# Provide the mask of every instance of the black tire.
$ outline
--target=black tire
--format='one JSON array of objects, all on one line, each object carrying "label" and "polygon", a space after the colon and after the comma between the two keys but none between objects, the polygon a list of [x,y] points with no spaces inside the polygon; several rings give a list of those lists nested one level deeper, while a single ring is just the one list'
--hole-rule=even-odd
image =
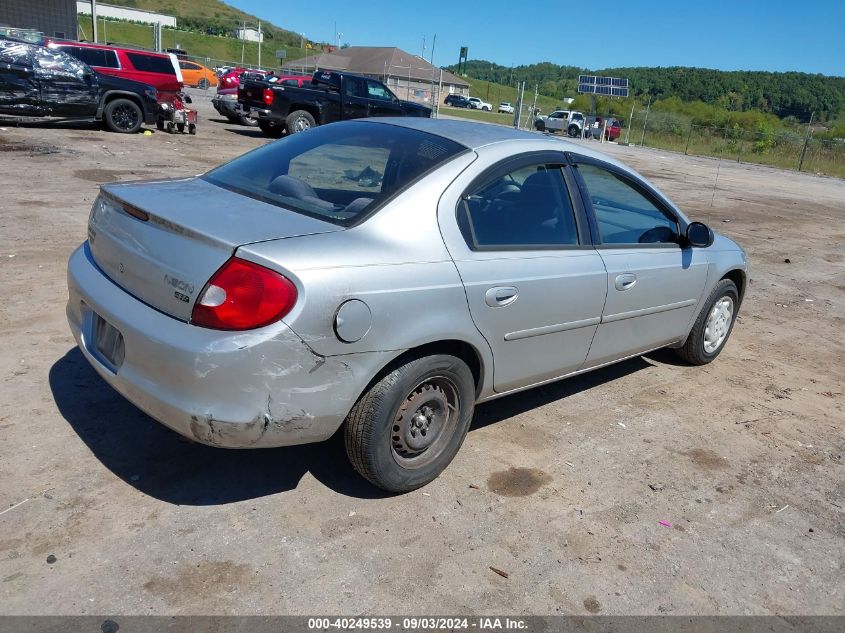
[{"label": "black tire", "polygon": [[542,132],[546,131],[546,127],[544,121],[540,120],[541,121],[536,121],[534,125],[536,130]]},{"label": "black tire", "polygon": [[471,371],[463,361],[451,355],[439,354],[409,361],[389,372],[364,393],[347,416],[344,430],[347,455],[355,470],[375,486],[391,492],[407,492],[430,483],[446,468],[458,451],[466,435],[474,412],[475,386]]},{"label": "black tire", "polygon": [[188,129],[189,134],[191,135],[195,135],[196,133],[196,125],[194,124],[189,124]]},{"label": "black tire", "polygon": [[[691,331],[683,346],[675,350],[680,358],[693,365],[703,365],[711,362],[721,353],[728,341],[738,314],[739,302],[739,294],[735,283],[729,279],[722,279],[714,288],[696,319]],[[712,344],[717,342],[710,340],[710,350],[706,338],[708,334],[707,324],[712,314],[723,299],[731,302],[731,312],[730,321],[727,326],[719,325],[718,316],[714,325],[716,334],[722,332],[723,336],[719,337],[717,346],[712,350]]]},{"label": "black tire", "polygon": [[209,82],[206,78],[202,78],[198,83],[198,88],[205,90],[207,90],[209,86]]},{"label": "black tire", "polygon": [[258,124],[258,120],[245,115],[241,115],[233,121],[245,126],[250,127],[256,127]]},{"label": "black tire", "polygon": [[139,131],[143,122],[143,115],[140,107],[132,100],[119,98],[111,101],[107,104],[104,110],[104,119],[107,126],[112,132],[131,134]]},{"label": "black tire", "polygon": [[164,130],[164,121],[161,117],[156,120],[156,126],[157,130],[162,131]]},{"label": "black tire", "polygon": [[298,111],[291,112],[286,119],[286,128],[289,134],[293,134],[308,130],[316,126],[315,118],[308,112],[304,110],[296,110]]},{"label": "black tire", "polygon": [[487,107],[482,107],[483,112],[484,111],[488,111],[488,113],[491,109]]},{"label": "black tire", "polygon": [[266,136],[272,138],[280,138],[284,131],[283,127],[280,125],[272,122],[266,121],[259,121],[258,126],[265,135]]},{"label": "black tire", "polygon": [[567,131],[569,136],[574,138],[580,136],[580,130],[577,126],[573,125],[569,127]]},{"label": "black tire", "polygon": [[177,123],[176,126],[178,132],[180,133],[184,133],[186,127],[184,123]]}]

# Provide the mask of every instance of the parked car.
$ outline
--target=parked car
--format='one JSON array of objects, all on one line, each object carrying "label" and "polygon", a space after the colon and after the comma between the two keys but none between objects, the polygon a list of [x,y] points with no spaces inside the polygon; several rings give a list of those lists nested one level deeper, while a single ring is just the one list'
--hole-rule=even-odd
[{"label": "parked car", "polygon": [[301,88],[273,82],[268,77],[255,79],[245,75],[239,85],[238,100],[244,110],[257,119],[259,128],[268,136],[277,138],[285,132],[292,134],[328,123],[356,118],[394,116],[431,117],[431,109],[417,103],[399,100],[382,82],[371,78],[332,71],[316,71],[307,86]]},{"label": "parked car", "polygon": [[472,106],[468,98],[464,96],[458,95],[449,95],[445,98],[444,103],[452,107],[461,108],[471,108]]},{"label": "parked car", "polygon": [[[587,126],[585,130],[585,138],[600,139],[604,128],[604,118],[599,116],[588,117],[587,122]],[[607,118],[607,127],[604,133],[606,141],[617,140],[621,134],[621,124],[617,118]]]},{"label": "parked car", "polygon": [[183,79],[176,55],[84,42],[73,42],[47,39],[49,48],[69,54],[84,62],[99,73],[123,78],[151,85],[156,88],[160,103],[171,103],[183,89]]},{"label": "parked car", "polygon": [[486,111],[491,111],[493,106],[489,103],[483,101],[479,98],[475,97],[470,97],[468,98],[471,108]]},{"label": "parked car", "polygon": [[216,87],[218,84],[218,78],[214,71],[198,63],[186,60],[178,60],[178,64],[182,74],[185,85],[202,89],[206,89],[210,87]]},{"label": "parked car", "polygon": [[58,50],[0,38],[0,115],[11,115],[17,117],[42,117],[101,121],[110,130],[122,133],[136,133],[144,123],[151,124],[156,123],[158,107],[156,89],[151,85],[98,73],[76,58]]},{"label": "parked car", "polygon": [[336,123],[270,143],[196,178],[104,184],[91,210],[87,240],[69,257],[67,319],[81,351],[104,380],[149,415],[194,441],[221,447],[269,447],[323,441],[343,427],[348,456],[357,471],[375,485],[391,491],[409,491],[434,480],[455,456],[471,423],[476,404],[667,346],[692,365],[708,364],[724,350],[746,288],[746,254],[736,243],[689,219],[653,185],[620,162],[585,146],[507,128],[471,122],[408,117]]},{"label": "parked car", "polygon": [[584,116],[581,112],[565,110],[557,110],[547,115],[537,116],[534,121],[534,126],[536,130],[553,132],[560,131],[566,131],[571,137],[580,136],[584,120]]},{"label": "parked car", "polygon": [[515,110],[514,106],[508,102],[501,102],[498,107],[498,113],[507,113],[514,114]]}]

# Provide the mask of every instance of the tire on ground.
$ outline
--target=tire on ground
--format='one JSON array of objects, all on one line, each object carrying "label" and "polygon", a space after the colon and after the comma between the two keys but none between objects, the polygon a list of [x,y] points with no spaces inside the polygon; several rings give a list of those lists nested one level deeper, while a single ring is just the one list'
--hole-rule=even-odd
[{"label": "tire on ground", "polygon": [[136,133],[140,129],[143,122],[143,114],[140,107],[137,103],[129,99],[118,98],[111,101],[105,106],[103,117],[107,127],[113,132],[122,133]]},{"label": "tire on ground", "polygon": [[[693,365],[703,365],[711,362],[721,353],[728,341],[738,314],[739,300],[739,294],[735,283],[729,279],[722,279],[716,285],[699,313],[688,337],[683,346],[675,350],[676,354],[682,359]],[[723,339],[715,350],[708,352],[705,348],[705,336],[708,317],[716,304],[725,297],[729,298],[733,304],[731,320]]]},{"label": "tire on ground", "polygon": [[580,129],[575,125],[570,125],[567,131],[570,137],[575,137],[580,136]]},{"label": "tire on ground", "polygon": [[[435,479],[453,459],[465,437],[473,415],[475,396],[475,384],[470,368],[460,359],[450,355],[438,354],[412,360],[388,372],[363,394],[347,416],[344,426],[345,443],[347,454],[355,470],[374,485],[391,492],[406,492],[423,486]],[[409,417],[409,409],[403,413],[402,408],[433,383],[449,385],[455,399],[455,409],[441,434],[435,436],[430,447],[420,454],[425,460],[428,449],[434,451],[427,456],[428,462],[414,467],[397,454],[396,441]]]},{"label": "tire on ground", "polygon": [[293,134],[310,129],[316,126],[316,122],[313,116],[308,111],[302,110],[296,110],[288,115],[286,119],[286,129],[288,130],[288,134]]}]

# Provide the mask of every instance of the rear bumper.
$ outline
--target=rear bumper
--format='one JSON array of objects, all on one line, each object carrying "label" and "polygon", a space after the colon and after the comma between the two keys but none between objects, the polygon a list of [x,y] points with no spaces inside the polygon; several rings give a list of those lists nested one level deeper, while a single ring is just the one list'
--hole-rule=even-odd
[{"label": "rear bumper", "polygon": [[[189,438],[209,445],[234,448],[284,446],[325,440],[335,432],[370,379],[372,368],[381,366],[383,352],[330,357],[319,356],[282,322],[249,332],[225,332],[196,327],[163,314],[129,295],[102,273],[93,260],[86,242],[71,255],[68,266],[68,321],[79,348],[100,376],[133,404],[163,424]],[[95,315],[99,315],[120,332],[124,342],[124,360],[114,369],[98,350],[94,342]]]},{"label": "rear bumper", "polygon": [[212,99],[212,105],[219,114],[226,117],[238,117],[244,115],[245,113],[242,109],[240,104],[237,100],[237,95],[219,95],[219,94]]}]

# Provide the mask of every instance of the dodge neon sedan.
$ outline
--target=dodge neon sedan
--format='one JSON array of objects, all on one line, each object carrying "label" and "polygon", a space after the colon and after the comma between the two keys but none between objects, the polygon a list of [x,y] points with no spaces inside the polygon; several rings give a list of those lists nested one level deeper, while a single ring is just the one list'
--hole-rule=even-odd
[{"label": "dodge neon sedan", "polygon": [[746,288],[746,255],[737,244],[687,217],[648,181],[617,161],[580,145],[527,132],[468,122],[404,118],[350,121],[324,126],[268,144],[198,177],[104,185],[91,210],[87,240],[69,258],[67,316],[81,351],[101,376],[131,402],[170,428],[203,444],[236,448],[281,446],[326,440],[342,426],[348,455],[355,469],[372,483],[390,491],[408,491],[432,481],[452,461],[468,430],[475,404],[668,346],[693,365],[709,363],[725,348]]}]

